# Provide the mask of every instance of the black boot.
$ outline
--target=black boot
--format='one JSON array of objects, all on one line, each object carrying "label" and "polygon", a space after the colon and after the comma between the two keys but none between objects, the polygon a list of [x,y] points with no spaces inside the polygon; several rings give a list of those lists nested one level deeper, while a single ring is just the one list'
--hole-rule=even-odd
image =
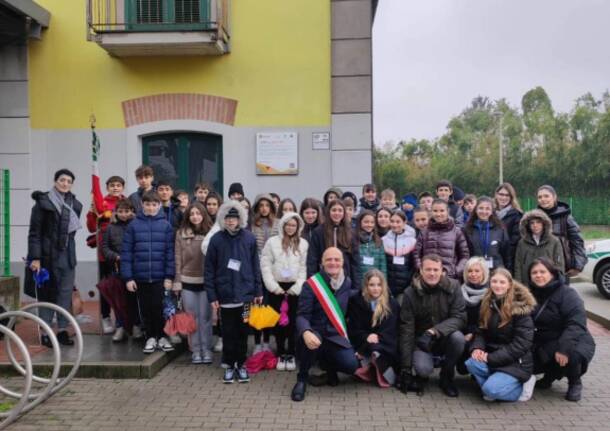
[{"label": "black boot", "polygon": [[581,395],[583,387],[582,383],[580,378],[572,380],[569,380],[569,384],[567,392],[564,398],[569,401],[576,402],[581,400]]},{"label": "black boot", "polygon": [[328,371],[327,374],[327,385],[333,387],[335,387],[339,385],[339,379],[336,371]]},{"label": "black boot", "polygon": [[454,383],[453,378],[451,375],[441,372],[439,385],[444,394],[449,397],[458,397],[459,393],[457,388]]},{"label": "black boot", "polygon": [[555,375],[551,373],[545,373],[542,379],[538,380],[535,385],[536,390],[537,389],[550,389],[553,383],[556,379]]},{"label": "black boot", "polygon": [[59,343],[63,345],[70,346],[74,345],[74,341],[70,338],[67,331],[63,330],[64,331],[59,331],[57,334],[57,339]]},{"label": "black boot", "polygon": [[292,401],[298,402],[303,401],[305,397],[306,387],[306,383],[302,381],[297,381],[297,382],[293,388],[291,393],[291,397]]},{"label": "black boot", "polygon": [[426,381],[425,379],[421,377],[416,375],[412,380],[408,390],[411,391],[415,392],[417,396],[423,396],[425,389]]}]

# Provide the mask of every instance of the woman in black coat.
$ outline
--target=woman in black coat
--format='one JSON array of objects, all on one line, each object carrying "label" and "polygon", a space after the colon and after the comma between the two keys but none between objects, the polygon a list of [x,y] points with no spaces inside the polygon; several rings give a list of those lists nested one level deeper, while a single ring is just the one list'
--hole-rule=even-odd
[{"label": "woman in black coat", "polygon": [[398,353],[398,328],[399,306],[397,301],[390,295],[387,283],[382,272],[376,269],[372,269],[364,274],[362,292],[350,299],[347,316],[349,337],[358,357],[362,360],[363,366],[356,371],[356,375],[365,381],[375,380],[381,387],[388,387],[394,384],[396,376]]},{"label": "woman in black coat", "polygon": [[470,256],[480,256],[487,261],[489,270],[500,267],[504,267],[512,271],[512,263],[513,259],[510,240],[501,222],[493,211],[493,199],[483,196],[478,199],[474,209],[468,220],[464,230],[470,253]]},{"label": "woman in black coat", "polygon": [[[72,307],[72,294],[75,278],[76,255],[75,234],[82,226],[79,219],[82,209],[82,205],[71,192],[72,185],[75,178],[73,173],[66,169],[61,169],[54,174],[54,186],[47,192],[36,191],[32,193],[32,198],[36,201],[31,213],[28,237],[28,260],[30,264],[27,270],[24,285],[25,293],[41,301],[48,301],[56,304],[70,312]],[[58,330],[57,338],[60,343],[66,345],[71,345],[75,342],[70,338],[67,331],[68,321],[63,315],[57,314]],[[33,275],[42,268],[49,270],[50,280],[40,288],[35,286]],[[51,326],[55,313],[52,309],[42,308],[39,316]],[[49,337],[41,334],[41,344],[52,347]]]},{"label": "woman in black coat", "polygon": [[558,200],[557,194],[554,188],[549,185],[542,185],[537,192],[538,208],[545,212],[551,220],[552,224],[552,232],[561,242],[564,254],[565,268],[565,272],[569,277],[573,277],[582,271],[588,260],[586,253],[584,241],[581,235],[579,226],[571,214],[571,210],[569,205]]},{"label": "woman in black coat", "polygon": [[330,247],[337,247],[342,251],[344,263],[344,273],[346,277],[349,277],[352,283],[353,289],[358,289],[360,285],[359,273],[358,268],[360,262],[359,249],[359,241],[355,234],[353,234],[351,227],[351,220],[347,220],[345,206],[341,200],[337,199],[330,202],[325,209],[325,222],[314,229],[309,246],[307,257],[307,276],[308,278],[320,271],[321,262],[322,256],[325,250]]},{"label": "woman in black coat", "polygon": [[536,303],[534,298],[527,288],[514,280],[506,269],[500,268],[493,273],[490,282],[490,288],[484,296],[481,306],[480,324],[470,349],[471,357],[465,365],[480,385],[484,399],[506,401],[528,400],[531,396],[536,379],[532,374],[534,366],[531,350],[534,334],[534,326],[530,315]]},{"label": "woman in black coat", "polygon": [[519,227],[523,212],[520,206],[515,189],[511,184],[506,182],[497,187],[495,191],[494,198],[496,212],[496,216],[500,219],[508,235],[511,247],[511,256],[514,256],[518,242],[521,238]]},{"label": "woman in black coat", "polygon": [[533,261],[528,271],[531,289],[538,302],[538,306],[532,314],[536,329],[534,345],[535,373],[544,373],[544,378],[537,382],[536,387],[543,389],[550,388],[553,382],[560,379],[564,376],[568,378],[568,389],[565,398],[570,401],[577,401],[581,399],[582,387],[581,376],[585,374],[595,352],[595,343],[586,325],[586,313],[583,301],[575,290],[567,285],[563,276],[553,264],[545,258],[540,258]]}]

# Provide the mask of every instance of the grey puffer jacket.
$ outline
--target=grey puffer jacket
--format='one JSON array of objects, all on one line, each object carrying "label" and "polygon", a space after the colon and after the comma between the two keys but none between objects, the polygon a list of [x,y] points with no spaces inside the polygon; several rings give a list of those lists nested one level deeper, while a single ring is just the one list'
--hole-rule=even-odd
[{"label": "grey puffer jacket", "polygon": [[423,230],[417,241],[414,256],[415,268],[420,269],[422,258],[428,254],[437,254],[443,259],[443,267],[449,277],[456,279],[460,278],[466,262],[470,256],[468,245],[465,236],[460,228],[456,227],[454,221],[450,219],[445,223],[438,223],[431,218],[428,228]]}]

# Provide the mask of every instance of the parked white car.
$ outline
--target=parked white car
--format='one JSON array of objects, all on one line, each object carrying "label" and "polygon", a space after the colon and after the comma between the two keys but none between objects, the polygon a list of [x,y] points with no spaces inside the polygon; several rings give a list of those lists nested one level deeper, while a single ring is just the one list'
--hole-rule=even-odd
[{"label": "parked white car", "polygon": [[582,277],[591,279],[599,291],[606,299],[610,299],[610,240],[599,240],[587,246],[587,252],[588,262],[582,272]]}]

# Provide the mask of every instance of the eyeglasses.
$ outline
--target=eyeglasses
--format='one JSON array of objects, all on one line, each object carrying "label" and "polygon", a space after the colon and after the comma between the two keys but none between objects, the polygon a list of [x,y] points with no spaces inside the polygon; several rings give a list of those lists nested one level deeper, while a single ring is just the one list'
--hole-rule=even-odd
[{"label": "eyeglasses", "polygon": [[499,192],[495,194],[502,197],[510,197],[510,194],[506,193]]}]

